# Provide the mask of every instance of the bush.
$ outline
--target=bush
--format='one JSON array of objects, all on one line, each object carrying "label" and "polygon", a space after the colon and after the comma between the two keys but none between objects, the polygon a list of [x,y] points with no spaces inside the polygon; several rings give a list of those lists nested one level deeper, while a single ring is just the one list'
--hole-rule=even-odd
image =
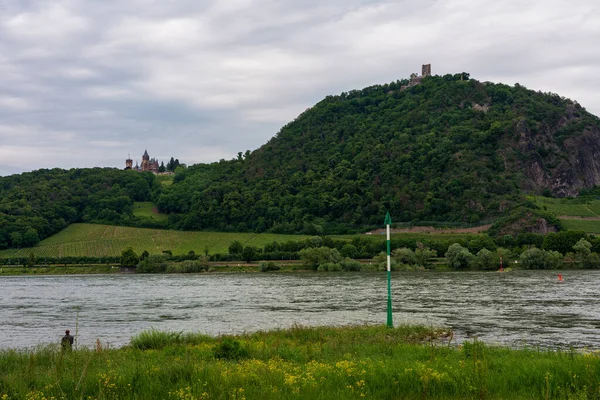
[{"label": "bush", "polygon": [[122,266],[127,267],[134,267],[138,264],[139,260],[138,256],[132,248],[133,247],[128,247],[122,251],[121,256],[120,262]]},{"label": "bush", "polygon": [[136,272],[143,273],[163,273],[167,271],[168,264],[167,263],[167,256],[163,255],[151,255],[146,258],[138,263],[136,270]]},{"label": "bush", "polygon": [[238,341],[231,338],[226,337],[221,340],[221,342],[216,345],[213,350],[214,356],[218,359],[237,360],[248,357],[248,352],[246,348]]},{"label": "bush", "polygon": [[345,258],[338,264],[340,265],[342,270],[345,271],[361,271],[362,267],[361,263],[357,261],[350,258]]},{"label": "bush", "polygon": [[468,267],[471,263],[473,256],[468,250],[457,243],[453,243],[448,249],[445,255],[447,262],[448,266],[454,269],[464,269]]},{"label": "bush", "polygon": [[280,270],[280,266],[279,266],[272,262],[261,261],[259,264],[260,271],[263,272],[276,271]]},{"label": "bush", "polygon": [[332,249],[328,247],[323,246],[316,248],[307,248],[303,249],[299,252],[300,258],[304,263],[305,266],[315,270],[322,264],[333,263],[338,263],[341,259],[341,255],[337,249]]},{"label": "bush", "polygon": [[523,252],[520,257],[520,265],[526,269],[556,269],[562,264],[562,256],[559,252],[542,250],[534,247]]},{"label": "bush", "polygon": [[187,260],[180,263],[171,263],[167,265],[166,272],[169,273],[197,273],[209,270],[208,264],[199,260]]}]

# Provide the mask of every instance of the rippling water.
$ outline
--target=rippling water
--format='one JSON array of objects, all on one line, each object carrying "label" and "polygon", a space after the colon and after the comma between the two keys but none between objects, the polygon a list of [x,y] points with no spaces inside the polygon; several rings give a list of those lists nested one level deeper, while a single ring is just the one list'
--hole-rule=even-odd
[{"label": "rippling water", "polygon": [[[179,331],[208,333],[213,335],[289,327],[293,324],[308,325],[384,324],[386,320],[386,273],[335,274],[327,273],[282,273],[276,274],[240,273],[236,274],[33,276],[0,277],[0,348],[25,348],[59,341],[66,328],[76,332],[79,345],[93,346],[97,338],[113,347],[127,344],[133,335],[150,328]],[[487,342],[512,346],[585,347],[600,349],[600,271],[563,271],[564,283],[557,283],[556,272],[542,271],[514,271],[507,273],[399,273],[392,276],[394,324],[415,323],[452,328],[458,340],[475,337]]]}]

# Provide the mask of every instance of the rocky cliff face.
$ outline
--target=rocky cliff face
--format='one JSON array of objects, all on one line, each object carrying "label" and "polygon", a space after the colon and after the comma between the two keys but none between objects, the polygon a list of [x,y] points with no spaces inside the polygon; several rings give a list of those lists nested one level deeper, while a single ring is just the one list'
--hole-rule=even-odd
[{"label": "rocky cliff face", "polygon": [[[541,193],[544,189],[549,189],[554,196],[561,197],[577,196],[581,188],[590,188],[600,184],[600,130],[597,125],[587,125],[581,122],[576,107],[570,103],[566,108],[564,117],[560,119],[554,127],[546,124],[535,127],[535,131],[528,126],[526,119],[518,120],[515,126],[516,132],[514,146],[517,167],[521,169],[524,178],[523,189],[537,193]],[[569,137],[564,137],[564,131],[569,132]]]}]

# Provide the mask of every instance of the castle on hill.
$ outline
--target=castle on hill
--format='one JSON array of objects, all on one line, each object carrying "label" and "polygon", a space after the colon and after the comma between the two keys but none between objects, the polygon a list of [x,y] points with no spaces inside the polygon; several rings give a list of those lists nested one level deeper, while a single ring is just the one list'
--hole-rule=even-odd
[{"label": "castle on hill", "polygon": [[133,161],[129,156],[126,160],[126,165],[125,169],[130,170],[132,169],[137,171],[142,172],[148,171],[157,174],[159,173],[159,164],[158,160],[154,158],[150,158],[150,157],[146,149],[142,157],[141,165],[140,166],[136,160],[135,168],[133,165]]}]

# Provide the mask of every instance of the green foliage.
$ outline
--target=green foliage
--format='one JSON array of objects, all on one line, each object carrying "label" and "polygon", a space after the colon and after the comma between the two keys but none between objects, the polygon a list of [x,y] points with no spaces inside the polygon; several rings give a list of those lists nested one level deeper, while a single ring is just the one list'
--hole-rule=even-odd
[{"label": "green foliage", "polygon": [[548,250],[557,251],[564,255],[573,250],[573,246],[581,239],[587,238],[586,232],[568,231],[564,231],[562,232],[550,233],[546,235],[542,244],[541,248],[544,250]]},{"label": "green foliage", "polygon": [[471,261],[471,265],[474,269],[487,270],[493,270],[498,268],[499,264],[499,257],[495,256],[492,252],[485,248],[483,248],[473,257]]},{"label": "green foliage", "polygon": [[401,248],[393,250],[391,255],[396,263],[404,265],[409,265],[411,266],[417,264],[417,259],[414,251],[408,248],[404,247],[405,248]]},{"label": "green foliage", "polygon": [[229,337],[224,337],[214,348],[214,357],[218,359],[233,360],[237,360],[248,357],[248,351],[239,341]]},{"label": "green foliage", "polygon": [[542,250],[537,248],[532,248],[525,251],[520,255],[519,262],[521,267],[525,269],[555,269],[561,266],[563,257],[559,252]]},{"label": "green foliage", "polygon": [[167,272],[168,264],[168,256],[164,255],[158,255],[154,254],[150,255],[142,260],[137,264],[136,271],[138,273],[162,273]]},{"label": "green foliage", "polygon": [[228,249],[229,254],[236,255],[241,255],[242,253],[244,248],[242,243],[240,241],[236,240],[235,239],[230,245]]},{"label": "green foliage", "polygon": [[36,259],[34,254],[32,253],[31,252],[28,258],[27,265],[30,268],[34,267],[35,263],[36,263]]},{"label": "green foliage", "polygon": [[153,175],[107,168],[79,169],[64,170],[56,168],[51,170],[39,170],[23,174],[0,177],[0,248],[12,247],[14,248],[35,246],[40,241],[58,232],[74,222],[88,221],[99,222],[105,221],[115,224],[145,224],[144,220],[134,217],[132,210],[133,201],[149,201],[153,191],[157,193]]},{"label": "green foliage", "polygon": [[279,266],[272,262],[262,261],[259,264],[259,268],[261,272],[277,271],[280,270],[280,266]]},{"label": "green foliage", "polygon": [[316,248],[308,248],[302,249],[299,253],[300,258],[303,262],[304,266],[312,269],[317,270],[321,264],[326,264],[331,263],[336,264],[340,262],[342,258],[338,250],[329,248],[330,247],[323,246]]},{"label": "green foliage", "polygon": [[209,267],[208,260],[205,258],[198,260],[187,260],[177,263],[166,263],[166,273],[196,273],[208,271]]},{"label": "green foliage", "polygon": [[140,261],[139,257],[131,247],[128,248],[123,250],[121,254],[121,258],[120,262],[122,266],[127,267],[135,267],[138,263]]},{"label": "green foliage", "polygon": [[463,247],[457,243],[453,243],[455,244],[450,245],[445,255],[448,266],[454,269],[464,269],[468,268],[472,261],[473,256],[468,249]]},{"label": "green foliage", "polygon": [[545,221],[545,224],[551,229],[558,231],[565,230],[562,222],[554,215],[548,212],[525,207],[518,207],[507,215],[496,220],[492,226],[487,232],[491,237],[500,237],[508,235],[516,236],[521,233],[535,233],[541,221]]},{"label": "green foliage", "polygon": [[[598,120],[570,101],[552,94],[536,93],[519,85],[511,86],[434,76],[424,80],[419,85],[402,90],[400,82],[392,82],[325,98],[281,129],[274,138],[257,150],[229,161],[224,160],[208,165],[192,165],[156,198],[160,212],[171,213],[171,226],[180,229],[212,229],[262,232],[320,234],[345,233],[380,225],[387,210],[391,210],[394,221],[440,221],[480,223],[504,216],[525,200],[519,188],[533,185],[522,171],[527,160],[541,158],[544,170],[551,174],[568,155],[561,143],[565,138],[582,134],[586,126],[598,126]],[[552,143],[556,134],[558,145],[523,149],[516,133],[532,134],[544,130]]]},{"label": "green foliage", "polygon": [[253,246],[248,245],[244,247],[241,255],[243,260],[247,262],[254,260],[257,256],[259,252],[259,249]]},{"label": "green foliage", "polygon": [[600,256],[596,253],[592,253],[592,244],[585,239],[581,238],[573,247],[575,260],[578,267],[587,269],[600,267]]}]

